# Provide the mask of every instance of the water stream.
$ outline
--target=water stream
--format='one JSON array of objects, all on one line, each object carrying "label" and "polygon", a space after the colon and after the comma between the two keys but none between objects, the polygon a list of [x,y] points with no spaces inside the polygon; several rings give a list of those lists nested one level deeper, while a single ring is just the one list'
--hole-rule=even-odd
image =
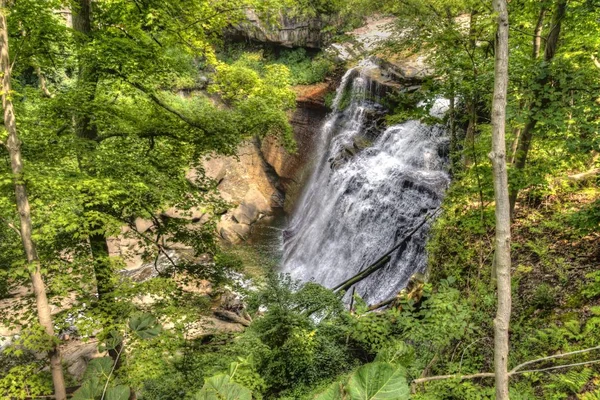
[{"label": "water stream", "polygon": [[[449,183],[445,152],[448,140],[441,125],[427,126],[417,121],[411,121],[381,129],[378,122],[385,111],[377,101],[382,89],[369,76],[375,66],[368,64],[349,70],[344,76],[337,91],[332,112],[319,132],[315,169],[306,186],[284,234],[282,270],[303,281],[314,280],[330,288],[349,278],[376,260],[390,249],[431,211],[439,207],[445,190]],[[388,265],[356,285],[356,292],[370,303],[382,301],[394,295],[405,286],[410,276],[426,268],[427,256],[424,248],[429,228],[428,224],[422,228],[403,246],[394,253]]]}]

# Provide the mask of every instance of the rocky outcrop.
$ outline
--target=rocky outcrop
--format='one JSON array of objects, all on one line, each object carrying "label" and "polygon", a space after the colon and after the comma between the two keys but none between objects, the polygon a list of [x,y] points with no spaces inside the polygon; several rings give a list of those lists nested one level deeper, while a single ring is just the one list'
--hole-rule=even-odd
[{"label": "rocky outcrop", "polygon": [[404,88],[408,86],[418,84],[425,78],[431,76],[433,72],[426,62],[426,58],[424,54],[382,52],[382,46],[387,41],[393,38],[398,32],[395,27],[396,17],[391,17],[374,16],[366,19],[366,24],[346,34],[353,39],[340,43],[335,43],[327,47],[325,51],[343,62],[357,62],[367,57],[371,57],[380,67],[373,79],[383,84]]},{"label": "rocky outcrop", "polygon": [[297,146],[296,152],[292,154],[288,152],[276,138],[270,137],[265,138],[261,144],[261,150],[265,160],[274,169],[280,180],[280,185],[286,196],[285,205],[286,212],[292,207],[297,193],[307,177],[308,168],[313,160],[314,148],[316,144],[316,136],[329,110],[325,104],[325,96],[333,90],[327,82],[314,85],[304,86],[298,86],[294,88],[297,94],[297,107],[290,120]]},{"label": "rocky outcrop", "polygon": [[217,187],[222,198],[230,204],[231,208],[222,215],[217,225],[217,233],[226,242],[234,244],[247,240],[251,235],[254,223],[266,216],[273,215],[275,207],[290,210],[307,176],[307,171],[311,161],[318,129],[323,122],[328,110],[325,104],[325,95],[331,91],[328,82],[315,85],[294,87],[297,94],[297,108],[290,118],[298,150],[294,153],[288,152],[277,138],[271,137],[253,140],[240,147],[237,157],[216,157],[205,160],[203,165],[206,175],[218,183]]},{"label": "rocky outcrop", "polygon": [[247,10],[246,13],[247,20],[230,28],[230,37],[239,39],[250,40],[279,46],[290,47],[321,48],[329,37],[323,29],[334,21],[330,18],[320,16],[309,18],[292,17],[285,15],[280,15],[275,23],[271,24],[265,22],[252,10]]},{"label": "rocky outcrop", "polygon": [[217,182],[217,188],[221,198],[229,204],[229,208],[222,214],[217,225],[217,231],[220,237],[227,242],[235,244],[247,239],[251,231],[251,225],[263,217],[272,213],[272,208],[283,207],[284,195],[280,188],[279,178],[270,165],[264,160],[258,140],[251,140],[240,147],[237,156],[224,157],[220,156],[204,159],[203,166],[206,176]]}]

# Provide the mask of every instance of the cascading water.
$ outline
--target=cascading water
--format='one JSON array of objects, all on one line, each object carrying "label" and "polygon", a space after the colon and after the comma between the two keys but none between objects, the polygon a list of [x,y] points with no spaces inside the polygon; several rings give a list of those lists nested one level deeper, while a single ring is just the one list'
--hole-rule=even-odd
[{"label": "cascading water", "polygon": [[[338,89],[331,114],[321,130],[315,170],[304,191],[285,234],[282,270],[303,281],[314,280],[330,288],[351,277],[386,253],[431,211],[439,206],[449,181],[445,166],[444,150],[448,142],[442,126],[426,126],[415,120],[389,127],[383,133],[376,128],[384,109],[371,98],[379,92],[377,85],[366,73],[375,66],[364,65],[346,72]],[[425,269],[427,258],[424,247],[428,230],[426,225],[415,233],[407,243],[394,252],[388,265],[356,285],[356,292],[370,303],[376,303],[394,295],[405,286],[410,276]]]}]

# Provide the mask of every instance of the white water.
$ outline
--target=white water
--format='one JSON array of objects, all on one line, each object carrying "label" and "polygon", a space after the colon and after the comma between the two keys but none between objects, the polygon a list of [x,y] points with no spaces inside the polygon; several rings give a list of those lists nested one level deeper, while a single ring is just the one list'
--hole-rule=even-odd
[{"label": "white water", "polygon": [[[372,64],[348,71],[343,78],[333,104],[334,110],[320,131],[315,170],[305,189],[285,235],[282,270],[303,281],[313,280],[328,287],[333,287],[370,265],[389,250],[429,212],[440,205],[444,191],[449,183],[443,152],[447,139],[441,126],[426,126],[417,121],[411,121],[390,127],[378,135],[373,133],[373,115],[382,112],[381,106],[368,98],[379,91],[374,82],[361,72],[371,70]],[[370,303],[381,301],[394,295],[405,286],[411,275],[425,270],[427,259],[424,247],[429,227],[427,223],[402,247],[395,252],[387,266],[356,285],[356,292]],[[352,92],[352,100],[344,110],[339,110],[341,103],[348,103],[346,90]],[[372,145],[361,150],[355,144],[371,139]]]}]

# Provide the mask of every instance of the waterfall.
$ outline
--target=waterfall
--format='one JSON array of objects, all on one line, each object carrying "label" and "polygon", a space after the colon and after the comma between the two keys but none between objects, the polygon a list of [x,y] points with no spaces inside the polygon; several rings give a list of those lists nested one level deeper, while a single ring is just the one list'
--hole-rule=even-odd
[{"label": "waterfall", "polygon": [[[448,141],[443,126],[427,126],[415,120],[388,127],[382,133],[378,123],[386,110],[376,101],[382,90],[369,76],[376,66],[367,63],[347,72],[342,79],[333,103],[333,110],[320,131],[316,154],[315,169],[306,186],[284,234],[284,243],[282,269],[294,278],[306,281],[312,280],[331,288],[367,267],[390,249],[431,211],[440,205],[444,191],[450,182],[445,167],[446,163],[445,150]],[[425,271],[427,260],[425,245],[430,224],[426,224],[403,246],[394,253],[388,265],[356,285],[356,292],[371,304],[391,297],[404,287],[414,273]]]}]

